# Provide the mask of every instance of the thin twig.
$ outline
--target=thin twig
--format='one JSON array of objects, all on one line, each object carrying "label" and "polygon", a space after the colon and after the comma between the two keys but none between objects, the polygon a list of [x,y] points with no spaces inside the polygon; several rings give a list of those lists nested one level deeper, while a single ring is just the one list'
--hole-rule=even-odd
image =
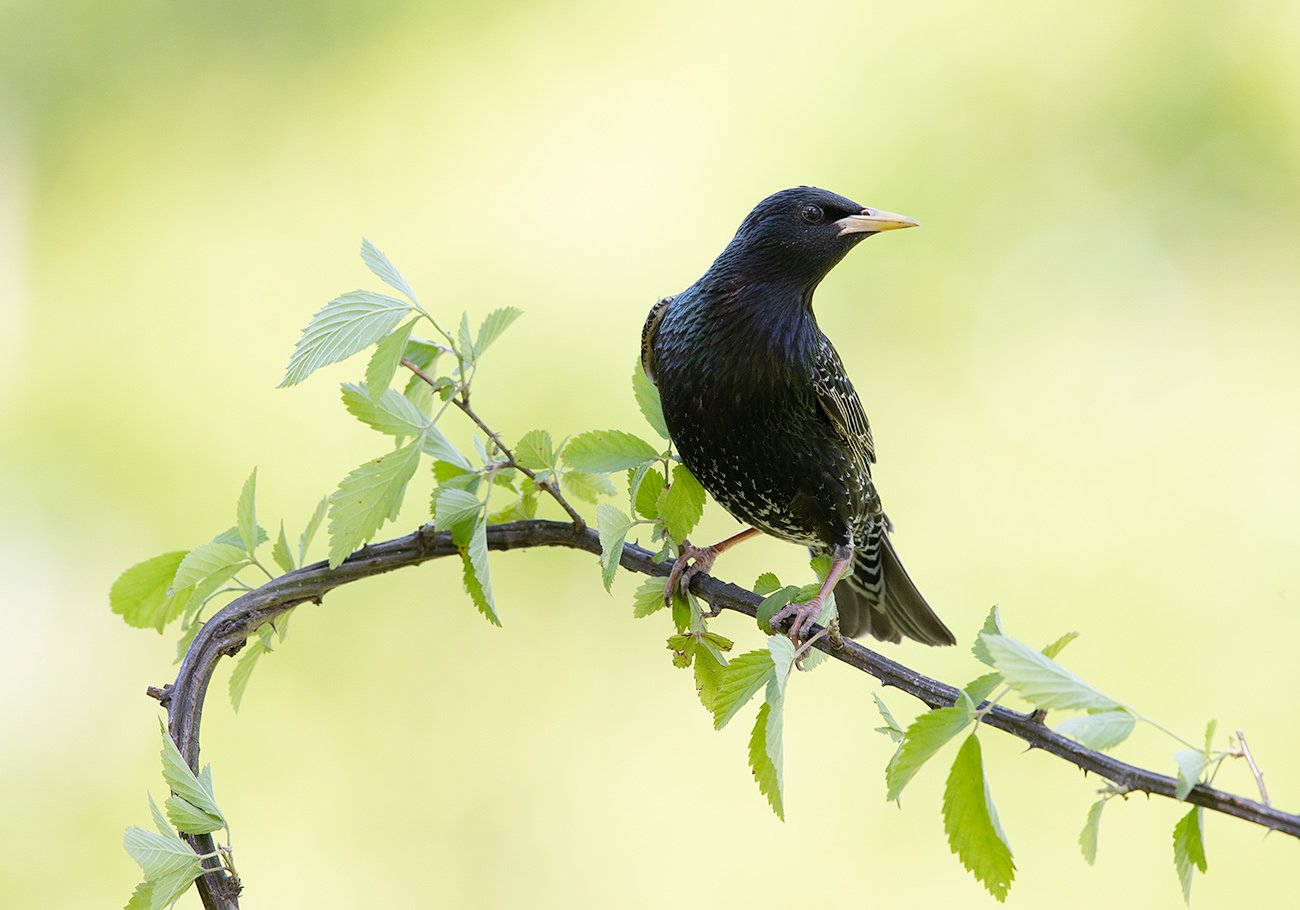
[{"label": "thin twig", "polygon": [[1248,746],[1243,730],[1237,728],[1236,736],[1240,746],[1240,753],[1245,759],[1250,770],[1256,781],[1260,794],[1262,803],[1266,806],[1272,805],[1266,788],[1262,772],[1255,760]]}]

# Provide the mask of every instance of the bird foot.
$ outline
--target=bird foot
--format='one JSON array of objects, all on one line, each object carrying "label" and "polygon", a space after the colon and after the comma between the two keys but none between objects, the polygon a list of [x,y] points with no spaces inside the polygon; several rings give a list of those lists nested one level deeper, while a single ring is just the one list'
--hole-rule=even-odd
[{"label": "bird foot", "polygon": [[707,573],[712,567],[720,551],[716,546],[697,547],[684,540],[679,554],[670,573],[664,594],[665,605],[671,607],[672,596],[679,589],[684,596],[688,593],[690,583],[694,576],[702,572]]},{"label": "bird foot", "polygon": [[777,628],[789,620],[788,635],[797,648],[800,644],[804,634],[822,612],[825,606],[825,596],[820,594],[807,601],[788,604],[772,616],[769,622],[773,628]]}]

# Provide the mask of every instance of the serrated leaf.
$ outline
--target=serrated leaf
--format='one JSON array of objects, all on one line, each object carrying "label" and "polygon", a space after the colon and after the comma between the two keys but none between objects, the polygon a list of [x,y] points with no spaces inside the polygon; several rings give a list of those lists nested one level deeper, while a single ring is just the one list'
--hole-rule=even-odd
[{"label": "serrated leaf", "polygon": [[369,538],[399,510],[406,488],[418,465],[421,448],[418,439],[356,468],[341,481],[337,490],[329,497],[330,541],[329,565],[334,568]]},{"label": "serrated leaf", "polygon": [[608,503],[603,503],[597,506],[597,529],[601,545],[600,563],[602,568],[602,579],[606,590],[609,591],[618,568],[628,532],[633,526],[632,520],[618,508]]},{"label": "serrated leaf", "polygon": [[409,284],[387,257],[372,242],[363,237],[361,247],[361,256],[363,261],[372,273],[386,284],[407,296],[412,302],[416,302],[415,294]]},{"label": "serrated leaf", "polygon": [[486,537],[486,521],[481,519],[475,523],[467,546],[461,550],[463,562],[463,578],[466,589],[475,605],[488,621],[495,626],[501,626],[501,622],[496,610],[491,584]]},{"label": "serrated leaf", "polygon": [[971,650],[976,659],[989,666],[993,666],[993,661],[982,639],[982,634],[991,634],[1002,635],[1003,631],[1001,623],[999,607],[995,604],[990,610],[981,629],[972,646]]},{"label": "serrated leaf", "polygon": [[753,592],[761,597],[766,597],[776,591],[781,589],[781,584],[777,576],[771,572],[764,572],[758,576],[753,586]]},{"label": "serrated leaf", "polygon": [[886,767],[887,801],[894,801],[898,799],[902,791],[923,765],[927,762],[946,744],[965,729],[975,719],[964,702],[954,706],[930,710],[919,715],[907,728],[901,745]]},{"label": "serrated leaf", "polygon": [[524,434],[514,448],[515,461],[519,466],[535,471],[548,470],[554,468],[555,456],[552,438],[547,430],[532,430]]},{"label": "serrated leaf", "polygon": [[984,674],[968,683],[962,690],[974,705],[978,706],[987,699],[1002,681],[1001,674],[994,672]]},{"label": "serrated leaf", "polygon": [[[694,676],[697,693],[704,708],[712,714],[715,705],[723,674],[727,663],[716,650],[701,640],[696,647],[694,665]],[[661,594],[659,604],[663,606]]]},{"label": "serrated leaf", "polygon": [[400,364],[416,321],[411,320],[383,338],[376,346],[365,371],[365,387],[371,400],[380,399],[389,388]]},{"label": "serrated leaf", "polygon": [[152,882],[171,876],[183,874],[193,870],[191,880],[199,874],[201,864],[198,856],[190,846],[178,837],[164,835],[133,826],[126,830],[123,843],[126,850],[141,868],[147,882]]},{"label": "serrated leaf", "polygon": [[1199,781],[1207,765],[1207,757],[1204,752],[1196,750],[1178,750],[1174,756],[1177,766],[1177,781],[1175,795],[1179,801],[1184,801]]},{"label": "serrated leaf", "polygon": [[904,739],[905,733],[879,695],[873,692],[873,698],[880,714],[885,722],[884,726],[875,728],[875,731],[889,736],[897,744]]},{"label": "serrated leaf", "polygon": [[784,821],[783,798],[783,699],[765,700],[759,709],[749,743],[748,755],[749,763],[760,791],[767,799],[777,817]]},{"label": "serrated leaf", "polygon": [[1123,708],[1121,704],[1103,694],[1038,651],[1015,639],[1006,636],[982,633],[980,637],[992,659],[995,668],[1015,691],[1037,707],[1047,709],[1086,709],[1109,710]]},{"label": "serrated leaf", "polygon": [[673,468],[671,486],[659,496],[658,507],[668,533],[675,541],[680,542],[686,539],[702,516],[705,502],[705,490],[685,465],[679,464]]},{"label": "serrated leaf", "polygon": [[238,712],[250,678],[259,658],[268,650],[261,641],[249,643],[237,662],[230,678],[228,686],[229,695],[233,709]]},{"label": "serrated leaf", "polygon": [[139,628],[155,628],[161,633],[166,625],[178,615],[182,606],[167,597],[169,587],[188,551],[174,551],[157,556],[134,565],[121,574],[112,585],[109,596],[112,612],[122,616],[127,625]]},{"label": "serrated leaf", "polygon": [[784,697],[786,685],[794,663],[795,651],[794,645],[788,637],[783,635],[771,635],[768,640],[767,645],[773,660],[773,682],[779,696]]},{"label": "serrated leaf", "polygon": [[771,652],[766,648],[742,654],[732,659],[723,672],[713,707],[715,729],[721,730],[755,693],[773,679],[774,667]]},{"label": "serrated leaf", "polygon": [[775,634],[770,622],[772,616],[781,609],[792,602],[799,596],[801,590],[798,586],[789,585],[766,596],[759,606],[756,612],[756,621],[760,629],[767,635]]},{"label": "serrated leaf", "polygon": [[1076,631],[1072,631],[1064,634],[1040,650],[1044,655],[1050,659],[1055,659],[1058,654],[1071,642],[1076,639],[1080,634]]},{"label": "serrated leaf", "polygon": [[523,313],[521,309],[511,306],[507,306],[495,310],[489,313],[482,322],[474,345],[476,357],[480,357],[487,349],[501,334],[511,324]]},{"label": "serrated leaf", "polygon": [[466,378],[465,374],[476,361],[476,355],[469,324],[468,312],[463,312],[457,333],[457,342],[458,352],[463,362],[462,381]]},{"label": "serrated leaf", "polygon": [[257,471],[255,467],[242,488],[236,507],[237,527],[244,550],[251,555],[258,545],[255,511],[256,479]]},{"label": "serrated leaf", "polygon": [[1211,719],[1207,724],[1205,735],[1205,752],[1208,756],[1212,750],[1213,738],[1217,728],[1217,720]]},{"label": "serrated leaf", "polygon": [[614,496],[617,491],[610,477],[605,474],[597,474],[568,470],[561,475],[561,484],[566,491],[591,504],[598,504],[600,496]]},{"label": "serrated leaf", "polygon": [[647,463],[629,472],[629,496],[636,513],[645,518],[653,520],[659,518],[658,502],[665,489],[664,473],[652,463]]},{"label": "serrated leaf", "polygon": [[341,387],[343,403],[348,412],[360,421],[378,432],[392,436],[419,436],[431,425],[430,418],[406,398],[391,389],[384,390],[377,399],[372,397],[366,386],[353,383],[342,383]]},{"label": "serrated leaf", "polygon": [[163,743],[161,755],[164,779],[171,791],[222,822],[224,827],[224,818],[216,803],[213,795],[193,772],[183,758],[170,734],[164,726],[161,730]]},{"label": "serrated leaf", "polygon": [[564,449],[563,459],[567,467],[589,473],[608,473],[631,469],[659,458],[659,453],[648,443],[632,434],[617,430],[585,432],[573,438]]},{"label": "serrated leaf", "polygon": [[173,581],[170,596],[183,609],[191,605],[195,608],[250,563],[241,543],[219,543],[214,541],[191,550],[180,563]]},{"label": "serrated leaf", "polygon": [[392,331],[404,316],[412,311],[411,305],[392,297],[368,291],[357,290],[334,299],[315,314],[304,329],[291,356],[286,372],[278,387],[288,387],[299,383],[320,367],[343,360],[377,342]]},{"label": "serrated leaf", "polygon": [[281,520],[277,539],[272,549],[272,558],[276,565],[286,573],[292,571],[296,568],[293,557],[287,537],[283,520]]},{"label": "serrated leaf", "polygon": [[638,361],[634,367],[632,382],[635,399],[642,414],[652,429],[663,439],[669,439],[669,435],[664,417],[659,393],[657,388],[646,375],[642,364]]},{"label": "serrated leaf", "polygon": [[1202,807],[1195,807],[1177,822],[1173,831],[1173,841],[1175,865],[1179,877],[1185,904],[1189,904],[1194,868],[1204,874],[1207,870],[1207,863],[1202,832],[1203,812]]},{"label": "serrated leaf", "polygon": [[650,577],[641,583],[634,594],[633,605],[633,618],[644,618],[657,612],[665,607],[664,596],[667,579],[663,577]]},{"label": "serrated leaf", "polygon": [[151,910],[151,905],[153,890],[153,886],[148,882],[142,882],[137,885],[123,910]]},{"label": "serrated leaf", "polygon": [[1066,719],[1056,726],[1056,732],[1074,739],[1090,749],[1103,751],[1122,743],[1132,732],[1135,725],[1135,718],[1130,712],[1121,709],[1095,712]]},{"label": "serrated leaf", "polygon": [[175,833],[163,812],[150,793],[148,796],[151,814],[157,830],[162,836],[174,837]]},{"label": "serrated leaf", "polygon": [[945,829],[952,852],[958,856],[962,863],[988,890],[999,902],[1004,901],[1014,877],[1015,867],[1010,848],[999,823],[984,775],[980,744],[976,734],[972,733],[964,741],[955,759],[945,787],[943,812]]},{"label": "serrated leaf", "polygon": [[306,553],[326,516],[329,504],[329,497],[325,496],[319,501],[303,532],[300,536],[299,547],[299,562],[304,564]]},{"label": "serrated leaf", "polygon": [[452,532],[454,541],[459,546],[465,546],[483,510],[483,502],[465,490],[444,486],[438,489],[434,501],[434,522],[437,529]]},{"label": "serrated leaf", "polygon": [[180,797],[173,795],[165,801],[167,816],[179,832],[190,834],[205,834],[220,830],[225,827],[224,820],[211,814]]},{"label": "serrated leaf", "polygon": [[1085,824],[1079,834],[1078,841],[1083,858],[1090,865],[1095,864],[1098,845],[1099,826],[1106,799],[1098,800],[1090,807]]}]

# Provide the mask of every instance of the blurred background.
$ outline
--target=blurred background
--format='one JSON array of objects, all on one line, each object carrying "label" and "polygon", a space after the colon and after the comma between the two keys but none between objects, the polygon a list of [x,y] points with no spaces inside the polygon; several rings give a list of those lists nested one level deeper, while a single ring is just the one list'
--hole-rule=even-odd
[{"label": "blurred background", "polygon": [[[143,691],[173,679],[174,636],[129,629],[107,607],[110,582],[136,560],[201,543],[230,525],[241,482],[258,465],[262,522],[297,534],[319,497],[387,443],[343,413],[334,383],[361,377],[360,358],[277,392],[292,344],[311,313],[338,292],[376,285],[356,254],[363,233],[375,241],[448,320],[511,303],[527,311],[487,357],[475,388],[478,408],[510,440],[528,430],[643,429],[627,384],[647,307],[697,278],[758,199],[785,186],[810,183],[925,221],[924,229],[875,239],[834,271],[816,301],[871,415],[880,457],[878,479],[905,563],[963,643],[998,602],[1010,633],[1040,645],[1073,628],[1083,635],[1061,658],[1085,678],[1195,741],[1209,718],[1246,731],[1278,805],[1300,810],[1300,732],[1294,722],[1300,564],[1300,6],[1283,0],[1061,3],[654,3],[653,13],[604,2],[208,4],[13,0],[0,6],[0,557],[8,647],[0,669],[0,875],[7,905],[86,909],[124,904],[139,875],[120,843],[127,824],[148,824],[147,790],[161,797],[155,704]],[[562,551],[494,555],[500,631],[476,615],[449,561],[351,586],[300,612],[284,646],[261,662],[237,717],[224,697],[228,666],[215,679],[203,738],[247,886],[244,906],[782,906],[826,887],[877,905],[983,907],[994,903],[948,852],[940,819],[944,767],[925,768],[895,808],[882,799],[890,742],[874,732],[873,680],[835,665],[795,680],[786,717],[786,824],[774,820],[744,764],[750,713],[718,735],[664,647],[668,618],[631,619],[631,577],[604,594],[594,557]],[[1181,907],[1169,841],[1179,805],[1140,798],[1108,804],[1095,868],[1080,859],[1075,839],[1100,782],[993,731],[983,736],[990,784],[1020,869],[1011,905]],[[1210,873],[1194,884],[1196,906],[1276,906],[1294,885],[1295,843],[1207,814]],[[746,584],[762,569],[807,578],[799,548],[766,540],[727,554],[716,573]],[[906,643],[885,652],[958,685],[980,672],[964,646],[939,652]],[[1172,741],[1140,732],[1119,756],[1172,771]],[[420,524],[430,480],[422,471],[387,538]],[[750,623],[729,615],[715,625],[746,650],[761,641]],[[700,540],[732,533],[735,522],[711,505]],[[1252,795],[1247,770],[1230,764],[1216,783]],[[882,695],[905,723],[920,706],[889,690]]]}]

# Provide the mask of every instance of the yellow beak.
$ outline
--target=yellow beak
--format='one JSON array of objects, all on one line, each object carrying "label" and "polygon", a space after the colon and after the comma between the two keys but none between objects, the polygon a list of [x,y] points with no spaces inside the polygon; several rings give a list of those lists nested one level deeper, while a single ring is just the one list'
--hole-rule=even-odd
[{"label": "yellow beak", "polygon": [[860,214],[850,215],[835,222],[840,227],[839,236],[855,233],[871,233],[920,226],[920,222],[907,216],[865,207]]}]

